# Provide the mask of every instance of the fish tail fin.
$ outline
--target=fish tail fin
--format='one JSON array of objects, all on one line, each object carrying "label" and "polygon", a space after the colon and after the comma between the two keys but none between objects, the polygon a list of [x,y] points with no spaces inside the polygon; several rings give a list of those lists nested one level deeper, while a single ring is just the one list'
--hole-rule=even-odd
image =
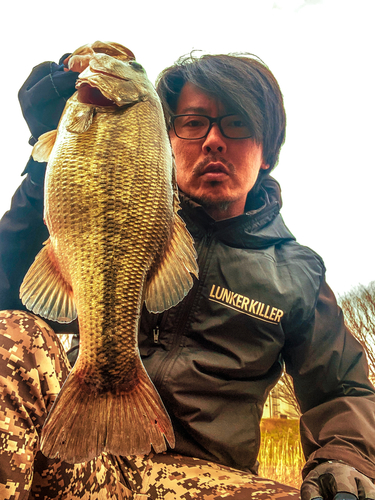
[{"label": "fish tail fin", "polygon": [[[165,438],[172,449],[175,445],[175,438],[170,418],[158,393],[142,365],[139,381],[133,391],[120,393],[120,401],[116,401],[117,406],[113,405],[110,409],[108,419],[109,423],[105,451],[117,455],[141,455],[151,453],[151,444],[156,453],[161,453],[167,449]],[[112,422],[118,420],[118,426],[113,426]]]},{"label": "fish tail fin", "polygon": [[174,447],[174,435],[172,425],[161,399],[143,367],[139,368],[139,379],[130,391],[102,392],[91,391],[73,369],[58,396],[49,414],[42,430],[41,441],[41,451],[48,457],[53,458],[57,457],[69,463],[75,463],[86,462],[99,455],[104,451],[116,455],[141,455],[148,454],[151,450],[151,445],[157,453],[167,450],[164,436],[171,447]]}]

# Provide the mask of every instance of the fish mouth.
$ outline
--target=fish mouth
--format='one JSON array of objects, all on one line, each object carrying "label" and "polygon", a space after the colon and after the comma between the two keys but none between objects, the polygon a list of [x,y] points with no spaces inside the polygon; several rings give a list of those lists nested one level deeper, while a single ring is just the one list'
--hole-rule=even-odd
[{"label": "fish mouth", "polygon": [[82,82],[78,88],[77,95],[77,99],[80,103],[106,107],[117,107],[116,103],[112,100],[105,97],[99,89],[88,84],[89,83]]},{"label": "fish mouth", "polygon": [[[104,107],[109,107],[118,106],[113,100],[105,96],[97,85],[90,85],[90,81],[89,77],[88,80],[79,78],[77,82],[76,87],[78,91],[77,100],[81,103],[94,105]],[[95,75],[99,74],[111,78],[123,81],[128,81],[129,79],[102,70],[94,69],[90,67],[91,74]]]}]

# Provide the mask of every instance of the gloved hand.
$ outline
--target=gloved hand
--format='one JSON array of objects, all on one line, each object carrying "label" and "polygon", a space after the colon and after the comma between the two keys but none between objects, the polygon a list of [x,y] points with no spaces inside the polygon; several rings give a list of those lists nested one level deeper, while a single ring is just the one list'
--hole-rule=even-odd
[{"label": "gloved hand", "polygon": [[75,91],[75,84],[79,73],[70,71],[63,71],[67,69],[64,64],[68,54],[65,54],[60,60],[58,64],[48,61],[34,67],[31,73],[21,88],[18,95],[23,115],[31,132],[32,136],[29,142],[32,146],[43,133],[56,129],[62,112],[65,106],[67,100]]},{"label": "gloved hand", "polygon": [[306,477],[301,486],[301,500],[323,499],[324,500],[363,500],[368,499],[375,500],[375,486],[372,480],[347,464],[336,461],[327,461],[316,466]]},{"label": "gloved hand", "polygon": [[[32,134],[29,142],[32,146],[36,143],[40,135],[51,130],[56,129],[62,112],[65,106],[67,100],[75,91],[75,83],[78,77],[79,72],[68,71],[64,63],[67,58],[68,54],[65,54],[60,60],[58,65],[52,62],[45,62],[35,67],[21,88],[18,95],[23,115],[27,123]],[[34,184],[43,185],[46,163],[37,163],[31,157],[21,175],[28,173],[31,179]]]}]

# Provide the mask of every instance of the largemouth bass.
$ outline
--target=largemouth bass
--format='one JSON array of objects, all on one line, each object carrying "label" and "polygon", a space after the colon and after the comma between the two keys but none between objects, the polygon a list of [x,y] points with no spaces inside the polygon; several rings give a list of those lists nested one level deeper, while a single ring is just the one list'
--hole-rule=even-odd
[{"label": "largemouth bass", "polygon": [[80,74],[77,86],[78,90],[68,101],[57,130],[43,135],[33,149],[33,157],[39,161],[48,161],[45,185],[45,219],[50,236],[25,277],[20,292],[23,303],[36,314],[60,322],[70,322],[78,315],[80,335],[80,350],[78,359],[52,407],[42,431],[41,450],[48,457],[58,457],[72,463],[87,461],[105,451],[115,455],[146,454],[153,448],[157,453],[166,449],[165,436],[170,446],[174,447],[174,435],[170,420],[159,397],[142,364],[137,345],[138,327],[143,303],[152,312],[160,312],[178,303],[188,292],[198,271],[193,241],[178,213],[179,206],[173,159],[159,99],[142,66],[129,58],[129,52],[119,53],[119,45],[102,46],[90,55],[89,67]]}]

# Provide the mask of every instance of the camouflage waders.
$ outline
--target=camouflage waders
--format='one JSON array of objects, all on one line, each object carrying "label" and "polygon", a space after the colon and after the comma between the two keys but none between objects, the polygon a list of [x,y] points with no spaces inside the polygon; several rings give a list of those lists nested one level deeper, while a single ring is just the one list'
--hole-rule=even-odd
[{"label": "camouflage waders", "polygon": [[70,465],[57,459],[47,459],[39,450],[39,435],[45,419],[69,371],[69,362],[56,334],[46,323],[34,315],[21,311],[2,311],[0,317],[0,499],[5,500],[42,499],[99,500],[133,498],[139,500],[192,500],[247,499],[258,500],[292,498],[299,499],[299,490],[254,475],[202,460],[170,454],[151,454],[145,457],[117,457],[103,453],[100,457],[86,463]]}]

